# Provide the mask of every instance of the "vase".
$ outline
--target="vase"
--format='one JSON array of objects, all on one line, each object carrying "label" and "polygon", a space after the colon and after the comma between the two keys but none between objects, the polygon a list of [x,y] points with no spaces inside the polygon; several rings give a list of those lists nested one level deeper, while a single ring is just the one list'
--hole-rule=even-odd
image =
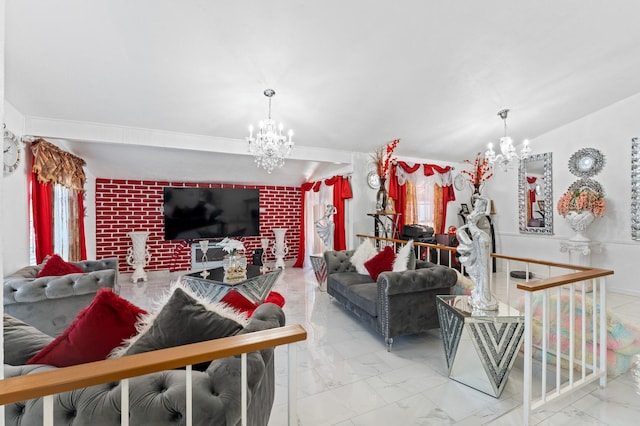
[{"label": "vase", "polygon": [[481,184],[479,183],[477,184],[472,184],[473,190],[470,200],[471,207],[474,208],[475,206],[476,198],[481,195],[480,188],[481,190]]},{"label": "vase", "polygon": [[575,234],[569,241],[591,241],[584,233],[588,227],[593,221],[595,218],[594,214],[590,211],[581,211],[583,212],[570,211],[566,217],[571,227]]},{"label": "vase", "polygon": [[128,248],[126,260],[128,265],[134,267],[134,271],[131,278],[135,284],[141,278],[145,283],[147,280],[147,275],[143,268],[148,265],[151,259],[151,255],[146,244],[147,239],[150,233],[142,231],[144,232],[129,232],[127,235],[132,239],[132,247]]},{"label": "vase", "polygon": [[385,186],[386,178],[380,177],[380,186],[377,192],[376,197],[376,212],[384,212],[386,209],[388,198],[388,194]]},{"label": "vase", "polygon": [[289,249],[285,241],[285,236],[287,229],[283,228],[276,228],[272,230],[274,234],[275,238],[275,243],[272,249],[272,254],[275,256],[276,260],[274,268],[278,268],[285,269],[284,257],[288,254]]},{"label": "vase", "polygon": [[228,283],[236,283],[247,279],[246,271],[247,269],[247,259],[245,255],[239,253],[238,251],[234,250],[229,254],[224,256],[223,261],[223,265],[224,275],[223,282]]}]

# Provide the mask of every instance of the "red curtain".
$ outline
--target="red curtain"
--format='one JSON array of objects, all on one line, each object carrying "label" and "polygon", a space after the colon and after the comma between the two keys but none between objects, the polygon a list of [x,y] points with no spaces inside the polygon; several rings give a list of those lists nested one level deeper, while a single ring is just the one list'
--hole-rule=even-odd
[{"label": "red curtain", "polygon": [[328,186],[333,186],[333,204],[336,209],[336,213],[333,218],[335,227],[334,236],[334,250],[338,251],[347,249],[346,248],[345,213],[344,200],[352,198],[352,193],[349,179],[341,176],[335,176],[323,182]]},{"label": "red curtain", "polygon": [[400,160],[397,164],[393,164],[390,171],[389,191],[389,195],[394,201],[396,213],[399,217],[397,224],[397,235],[401,237],[403,228],[406,223],[406,186],[398,184],[397,173],[397,167],[400,166],[407,172],[412,173],[419,169],[419,165],[410,166],[406,163]]},{"label": "red curtain", "polygon": [[44,260],[45,256],[53,254],[53,216],[52,193],[52,185],[49,183],[43,183],[38,181],[36,173],[32,172],[30,176],[33,225],[34,226],[35,246],[36,262],[39,264]]},{"label": "red curtain", "polygon": [[[344,200],[352,198],[351,186],[348,178],[344,178],[341,176],[335,176],[324,181],[327,186],[333,186],[333,203],[336,208],[336,213],[333,218],[335,226],[334,235],[334,250],[342,250],[346,249],[345,215]],[[300,234],[298,254],[294,267],[302,267],[304,263],[306,242],[305,233],[305,199],[306,192],[311,190],[318,192],[323,181],[317,181],[315,182],[307,182],[301,185],[301,205],[300,228]]]},{"label": "red curtain", "polygon": [[[527,200],[527,221],[533,218],[533,204],[536,200],[536,195],[535,184],[538,178],[534,177],[530,177],[526,177],[529,186],[527,194],[528,195]],[[533,184],[533,189],[532,187]]]},{"label": "red curtain", "polygon": [[[455,196],[454,189],[452,185],[446,185],[442,187],[442,203],[440,207],[442,214],[442,221],[439,228],[435,230],[435,233],[444,233],[444,230],[446,222],[447,210],[447,204],[451,201],[455,201]],[[431,176],[436,173],[444,174],[451,171],[453,169],[449,166],[443,167],[433,164],[424,164],[424,176]]]},{"label": "red curtain", "polygon": [[305,237],[305,199],[306,193],[314,188],[314,182],[306,182],[301,185],[301,200],[300,227],[299,240],[298,255],[293,267],[302,267],[304,263],[306,242]]}]

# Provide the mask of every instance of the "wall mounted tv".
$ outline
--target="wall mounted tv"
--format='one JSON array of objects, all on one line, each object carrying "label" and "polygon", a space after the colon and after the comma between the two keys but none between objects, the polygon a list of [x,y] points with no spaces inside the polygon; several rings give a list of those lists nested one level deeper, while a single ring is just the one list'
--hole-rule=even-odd
[{"label": "wall mounted tv", "polygon": [[165,240],[180,240],[252,236],[259,236],[259,189],[226,188],[168,187],[164,187],[164,234]]}]

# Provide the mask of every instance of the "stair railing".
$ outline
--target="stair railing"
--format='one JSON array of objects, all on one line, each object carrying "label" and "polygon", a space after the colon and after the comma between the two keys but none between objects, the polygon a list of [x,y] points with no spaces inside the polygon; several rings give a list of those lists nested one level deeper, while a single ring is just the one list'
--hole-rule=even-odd
[{"label": "stair railing", "polygon": [[[606,277],[613,274],[612,270],[509,256],[494,253],[490,255],[504,262],[504,279],[507,284],[505,302],[510,303],[511,272],[518,269],[524,279],[517,281],[516,288],[522,291],[525,327],[524,336],[524,357],[523,424],[531,424],[532,412],[595,381],[602,387],[606,387],[607,379],[606,361],[607,353]],[[456,248],[433,244],[414,242],[416,253],[422,253],[422,249],[426,249],[426,260],[441,265],[441,253],[448,251],[448,265],[451,265]],[[377,240],[379,246],[390,245],[397,250],[408,241],[357,234],[360,239],[369,238]],[[533,335],[534,322],[538,331]],[[534,363],[539,370],[534,375]],[[495,286],[491,274],[491,288]],[[433,259],[432,248],[437,254]]]},{"label": "stair railing", "polygon": [[[45,426],[53,426],[53,395],[60,393],[95,385],[117,381],[121,381],[121,425],[129,426],[129,403],[128,378],[186,366],[186,424],[190,426],[192,422],[192,394],[191,390],[192,374],[192,365],[237,355],[241,355],[241,411],[242,425],[247,426],[247,353],[288,344],[288,425],[297,425],[296,380],[296,352],[293,343],[306,340],[307,334],[303,327],[297,324],[176,347],[83,364],[27,375],[0,380],[0,405],[4,405],[37,398],[43,398],[43,417]],[[1,409],[0,424],[4,425],[4,409]]]}]

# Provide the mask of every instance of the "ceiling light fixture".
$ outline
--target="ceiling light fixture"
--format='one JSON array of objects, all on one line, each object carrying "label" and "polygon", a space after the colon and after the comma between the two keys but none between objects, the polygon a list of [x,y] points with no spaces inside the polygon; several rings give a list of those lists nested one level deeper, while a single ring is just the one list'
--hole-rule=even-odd
[{"label": "ceiling light fixture", "polygon": [[259,128],[255,136],[253,136],[253,126],[249,125],[249,136],[246,138],[249,144],[249,152],[255,157],[255,161],[258,167],[263,167],[269,174],[276,168],[281,168],[284,164],[284,158],[289,156],[292,150],[294,144],[292,140],[293,133],[292,129],[288,131],[288,140],[283,131],[283,125],[281,122],[276,128],[276,123],[271,117],[271,98],[275,95],[275,91],[271,89],[266,89],[263,94],[269,98],[269,108],[268,119],[259,122]]},{"label": "ceiling light fixture", "polygon": [[501,153],[497,155],[493,149],[493,143],[489,143],[485,156],[491,164],[497,163],[505,171],[509,168],[511,168],[515,162],[528,158],[531,153],[528,140],[524,140],[522,148],[519,155],[517,154],[511,138],[507,134],[507,125],[506,120],[510,109],[503,109],[496,114],[504,121],[504,136],[500,138],[500,149]]}]

